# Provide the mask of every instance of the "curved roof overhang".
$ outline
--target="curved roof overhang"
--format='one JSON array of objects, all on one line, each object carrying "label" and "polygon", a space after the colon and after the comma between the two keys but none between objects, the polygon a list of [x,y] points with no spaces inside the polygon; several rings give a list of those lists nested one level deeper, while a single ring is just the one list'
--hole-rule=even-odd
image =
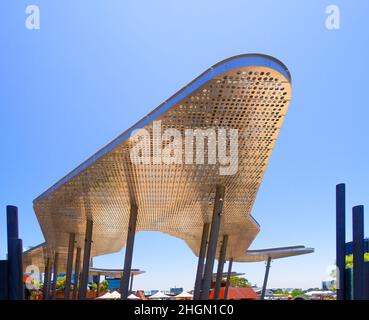
[{"label": "curved roof overhang", "polygon": [[[225,185],[225,193],[223,214],[219,237],[228,233],[227,258],[243,255],[261,229],[251,215],[252,206],[287,111],[291,96],[291,79],[289,71],[281,62],[269,56],[257,54],[247,54],[233,57],[214,65],[169,99],[34,200],[34,208],[48,247],[59,252],[65,252],[68,245],[68,234],[73,231],[76,235],[76,246],[83,248],[86,220],[90,218],[94,222],[92,256],[117,252],[125,245],[131,204],[133,198],[138,208],[137,232],[148,230],[162,232],[183,239],[197,256],[201,239],[203,223],[211,220],[216,183]],[[238,171],[233,175],[225,176],[219,175],[219,164],[187,165],[170,164],[133,165],[128,152],[133,145],[130,136],[133,131],[142,128],[147,129],[152,134],[154,120],[161,121],[162,129],[175,128],[182,133],[186,129],[226,128],[238,130]]]},{"label": "curved roof overhang", "polygon": [[273,260],[278,259],[295,256],[309,254],[314,252],[314,249],[305,247],[305,246],[300,245],[298,246],[293,246],[273,248],[254,250],[248,250],[244,255],[237,257],[236,262],[253,262],[266,261],[269,257]]}]

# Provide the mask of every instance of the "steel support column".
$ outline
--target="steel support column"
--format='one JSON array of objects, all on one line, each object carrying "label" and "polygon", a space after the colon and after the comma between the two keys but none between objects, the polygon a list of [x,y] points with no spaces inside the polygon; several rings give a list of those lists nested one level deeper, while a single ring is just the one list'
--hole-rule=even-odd
[{"label": "steel support column", "polygon": [[65,299],[69,301],[70,296],[70,292],[71,282],[73,267],[74,250],[75,238],[75,234],[70,232],[69,237],[69,244],[68,249],[67,264],[66,275],[65,294]]},{"label": "steel support column", "polygon": [[49,289],[50,277],[50,258],[46,258],[45,265],[44,275],[43,288],[43,300],[47,300],[48,298]]},{"label": "steel support column", "polygon": [[353,290],[353,296],[354,300],[364,300],[364,289],[363,285],[364,273],[364,207],[361,205],[353,207],[352,215],[353,227]]},{"label": "steel support column", "polygon": [[53,263],[52,265],[52,260],[53,259],[49,258],[49,266],[48,273],[47,278],[48,276],[48,281],[46,289],[46,300],[49,300],[51,298],[52,278],[52,269]]},{"label": "steel support column", "polygon": [[73,296],[73,300],[76,300],[79,286],[78,287],[80,268],[80,267],[81,248],[77,246],[76,254],[75,266],[74,275],[74,281]]},{"label": "steel support column", "polygon": [[130,295],[132,293],[133,285],[134,276],[132,273],[130,277],[129,293]]},{"label": "steel support column", "polygon": [[216,277],[216,279],[214,291],[214,300],[218,300],[219,298],[219,294],[222,280],[223,276],[224,263],[225,261],[226,251],[228,240],[228,235],[224,235],[223,237],[222,244],[219,255],[217,272]]},{"label": "steel support column", "polygon": [[337,277],[337,300],[345,300],[346,294],[346,282],[345,278],[346,276],[345,267],[346,243],[345,234],[346,230],[345,225],[345,184],[337,184],[336,187],[336,255]]},{"label": "steel support column", "polygon": [[56,293],[56,286],[58,275],[58,271],[59,253],[57,252],[54,253],[53,271],[53,276],[52,289],[51,298],[54,299],[55,299]]},{"label": "steel support column", "polygon": [[363,299],[365,300],[369,300],[369,262],[364,262],[364,279],[363,277],[364,286]]},{"label": "steel support column", "polygon": [[198,261],[197,271],[196,275],[194,291],[193,300],[198,300],[200,297],[200,291],[203,277],[204,265],[207,244],[210,226],[210,224],[206,222],[203,226],[202,236],[201,241],[199,254]]},{"label": "steel support column", "polygon": [[261,296],[261,300],[264,300],[266,291],[267,284],[269,273],[269,271],[271,263],[271,257],[268,257],[266,265],[266,269],[263,284]]},{"label": "steel support column", "polygon": [[228,300],[228,294],[230,283],[231,274],[232,270],[233,259],[232,257],[229,261],[227,277],[225,289],[224,296],[225,301],[227,298]]},{"label": "steel support column", "polygon": [[85,239],[83,257],[83,263],[80,282],[79,289],[78,299],[81,300],[85,300],[86,298],[87,289],[89,273],[90,256],[91,252],[92,239],[93,225],[93,221],[91,220],[87,220],[86,225]]},{"label": "steel support column", "polygon": [[224,186],[217,185],[212,219],[207,252],[205,268],[202,285],[200,296],[200,300],[209,300],[209,293],[211,285],[214,262],[215,258],[220,226],[222,213],[225,190]]},{"label": "steel support column", "polygon": [[23,270],[22,255],[23,254],[22,241],[19,237],[18,220],[18,209],[16,206],[12,206],[8,205],[6,208],[7,214],[7,241],[8,263],[7,269],[8,271],[8,296],[9,300],[24,300]]},{"label": "steel support column", "polygon": [[133,253],[134,243],[136,228],[137,217],[138,213],[138,209],[136,205],[131,204],[129,223],[127,235],[124,266],[123,273],[121,280],[120,287],[121,295],[121,299],[127,299],[128,295],[129,288],[129,284],[131,269]]},{"label": "steel support column", "polygon": [[97,281],[96,285],[97,283],[96,297],[100,296],[99,295],[100,289],[100,278],[101,276],[99,272],[97,275]]}]

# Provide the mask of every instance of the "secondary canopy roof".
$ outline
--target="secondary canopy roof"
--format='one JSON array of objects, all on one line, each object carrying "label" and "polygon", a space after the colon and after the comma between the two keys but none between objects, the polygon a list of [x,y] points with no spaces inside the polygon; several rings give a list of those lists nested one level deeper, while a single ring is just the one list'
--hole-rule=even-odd
[{"label": "secondary canopy roof", "polygon": [[273,248],[254,250],[248,250],[245,255],[237,257],[236,262],[252,262],[265,261],[269,258],[273,259],[271,260],[277,259],[306,254],[313,253],[315,249],[306,247],[304,246],[301,245],[297,246],[291,246],[285,247]]}]

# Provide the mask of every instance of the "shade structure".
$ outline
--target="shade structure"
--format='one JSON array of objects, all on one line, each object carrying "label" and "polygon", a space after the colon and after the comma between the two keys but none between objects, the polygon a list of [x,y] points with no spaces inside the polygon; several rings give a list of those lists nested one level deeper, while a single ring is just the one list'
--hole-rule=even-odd
[{"label": "shade structure", "polygon": [[110,299],[119,299],[121,298],[121,294],[117,291],[113,291],[110,295]]},{"label": "shade structure", "polygon": [[[91,157],[34,200],[34,209],[49,249],[59,251],[61,256],[66,253],[69,232],[76,234],[76,247],[83,248],[86,220],[92,220],[94,225],[91,257],[119,251],[126,244],[129,214],[133,202],[138,208],[137,232],[146,230],[163,232],[184,240],[194,253],[198,256],[203,225],[211,220],[216,184],[222,184],[226,190],[219,238],[228,235],[228,245],[225,259],[241,256],[254,240],[260,229],[251,212],[257,192],[287,111],[291,96],[291,76],[283,63],[269,56],[258,54],[247,54],[230,58],[220,62],[206,71],[136,124]],[[238,130],[238,154],[230,156],[230,161],[238,161],[238,170],[232,175],[220,175],[222,164],[209,162],[209,154],[205,155],[204,164],[169,164],[161,163],[136,165],[131,162],[130,153],[135,144],[129,137],[137,129],[147,129],[151,138],[155,130],[155,121],[160,121],[160,130],[177,129],[184,135],[187,129]],[[183,157],[191,152],[185,149]]]},{"label": "shade structure", "polygon": [[133,294],[130,294],[127,299],[130,300],[142,300],[140,298]]},{"label": "shade structure", "polygon": [[176,295],[176,298],[194,298],[192,297],[194,296],[186,291],[182,291],[180,294]]},{"label": "shade structure", "polygon": [[305,295],[310,296],[318,295],[327,296],[333,295],[336,293],[332,291],[325,291],[317,290],[313,290],[315,291],[310,291],[305,293]]},{"label": "shade structure", "polygon": [[96,298],[98,300],[112,299],[111,294],[112,293],[108,292],[103,295]]},{"label": "shade structure", "polygon": [[168,299],[171,297],[165,294],[160,291],[159,291],[154,294],[150,296],[149,295],[149,299]]},{"label": "shade structure", "polygon": [[101,296],[95,299],[107,300],[105,299],[115,300],[120,299],[121,296],[119,292],[115,291],[112,292],[108,292]]},{"label": "shade structure", "polygon": [[241,262],[252,262],[265,261],[271,258],[272,260],[277,259],[313,253],[315,249],[307,247],[300,245],[298,246],[290,246],[286,247],[272,248],[256,250],[249,250],[242,256],[237,257],[234,261]]},{"label": "shade structure", "polygon": [[[116,269],[100,268],[96,268],[90,267],[89,270],[89,275],[101,275],[106,276],[112,278],[121,278],[123,274],[123,270],[121,269]],[[131,269],[130,275],[132,276],[136,276],[144,273],[146,272],[138,269]]]}]

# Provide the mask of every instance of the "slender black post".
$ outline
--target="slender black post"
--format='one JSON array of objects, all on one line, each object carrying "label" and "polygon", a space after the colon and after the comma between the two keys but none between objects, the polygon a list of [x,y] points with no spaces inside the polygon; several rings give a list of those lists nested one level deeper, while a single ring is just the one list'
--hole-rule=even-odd
[{"label": "slender black post", "polygon": [[228,293],[230,284],[230,280],[232,271],[233,258],[232,258],[229,260],[228,271],[226,283],[224,295],[224,296],[225,301],[228,297]]},{"label": "slender black post", "polygon": [[99,272],[97,275],[97,284],[96,297],[100,296],[99,295],[100,289],[100,278],[101,276]]},{"label": "slender black post", "polygon": [[83,259],[83,263],[80,282],[79,289],[78,299],[81,300],[85,300],[86,298],[87,289],[89,273],[89,268],[91,251],[92,239],[93,225],[93,221],[89,219],[88,219],[86,223],[85,241],[84,246]]},{"label": "slender black post", "polygon": [[48,294],[50,279],[50,259],[51,258],[47,257],[45,263],[44,277],[43,286],[43,299],[46,300],[48,299]]},{"label": "slender black post", "polygon": [[269,273],[269,271],[271,263],[271,257],[268,257],[267,261],[265,274],[262,290],[261,296],[261,300],[264,300],[266,291],[267,284]]},{"label": "slender black post", "polygon": [[364,262],[364,280],[363,278],[364,286],[364,300],[369,300],[369,262]]},{"label": "slender black post", "polygon": [[210,224],[208,223],[204,223],[203,228],[201,241],[199,254],[198,261],[196,277],[194,291],[193,300],[198,300],[200,297],[200,291],[203,277],[204,265],[207,243],[209,232]]},{"label": "slender black post", "polygon": [[132,261],[134,244],[135,235],[138,210],[137,206],[131,204],[129,223],[127,235],[127,241],[125,253],[125,257],[123,273],[121,280],[120,288],[121,294],[121,299],[126,300],[128,296],[129,286],[129,282],[130,278]]},{"label": "slender black post", "polygon": [[77,298],[78,291],[79,285],[78,287],[80,268],[81,249],[80,247],[77,247],[76,254],[75,268],[74,275],[74,281],[73,296],[73,300],[76,300]]},{"label": "slender black post", "polygon": [[217,185],[215,198],[214,207],[208,246],[206,258],[206,262],[201,291],[200,296],[200,300],[209,300],[209,293],[211,285],[214,263],[215,258],[220,226],[223,207],[224,198],[225,190],[224,186]]},{"label": "slender black post", "polygon": [[24,298],[23,268],[22,259],[23,250],[22,245],[22,240],[19,239],[18,220],[18,208],[15,206],[10,206],[10,205],[6,207],[7,211],[7,232],[8,254],[8,297],[11,300],[23,300]]},{"label": "slender black post", "polygon": [[70,233],[69,236],[69,243],[68,250],[67,265],[66,276],[65,295],[65,299],[68,300],[69,300],[70,296],[70,291],[72,274],[73,266],[74,247],[75,241],[75,235],[74,233]]},{"label": "slender black post", "polygon": [[353,207],[353,262],[353,280],[354,296],[354,300],[364,300],[364,289],[363,285],[364,275],[364,206],[361,205]]},{"label": "slender black post", "polygon": [[7,269],[8,265],[8,261],[6,260],[0,260],[0,300],[8,300],[8,287],[7,289],[8,283],[8,271]]},{"label": "slender black post", "polygon": [[224,235],[223,238],[222,245],[220,251],[218,262],[218,266],[214,291],[214,294],[213,299],[218,301],[219,297],[220,289],[223,276],[223,272],[225,259],[226,251],[228,240],[228,235]]},{"label": "slender black post", "polygon": [[129,292],[130,295],[132,293],[133,285],[133,283],[134,277],[133,272],[130,277],[130,281]]},{"label": "slender black post", "polygon": [[59,257],[59,253],[57,252],[56,251],[54,255],[53,270],[53,275],[52,292],[52,299],[55,299],[56,297],[56,287],[58,275],[58,269]]},{"label": "slender black post", "polygon": [[47,277],[48,280],[46,290],[45,300],[49,300],[51,297],[51,291],[52,283],[51,285],[52,271],[52,260],[51,258],[47,258],[49,259],[49,265]]},{"label": "slender black post", "polygon": [[345,185],[344,183],[336,185],[336,260],[337,272],[336,276],[337,280],[337,300],[345,300],[346,296],[346,274],[345,270],[346,242],[345,235],[346,231],[345,224]]}]

